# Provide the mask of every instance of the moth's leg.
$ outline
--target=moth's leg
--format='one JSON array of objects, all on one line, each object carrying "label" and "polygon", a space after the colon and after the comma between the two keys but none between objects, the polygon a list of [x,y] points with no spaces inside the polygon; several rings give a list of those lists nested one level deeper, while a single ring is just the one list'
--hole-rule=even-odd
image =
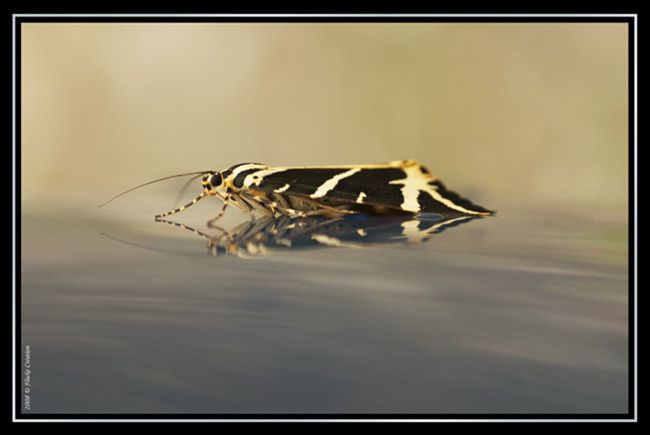
[{"label": "moth's leg", "polygon": [[283,207],[278,204],[275,204],[275,208],[279,213],[292,219],[304,217],[307,217],[306,212],[290,208]]},{"label": "moth's leg", "polygon": [[[302,198],[302,201],[315,207],[315,212],[318,212],[313,214],[308,214],[311,216],[315,216],[319,215],[330,216],[334,215],[339,216],[347,214],[355,214],[355,211],[345,209],[345,205],[336,206],[332,206],[320,203],[311,199],[306,198]],[[332,213],[324,213],[324,211],[328,211]]]},{"label": "moth's leg", "polygon": [[224,203],[219,213],[213,218],[207,222],[207,226],[212,229],[214,222],[215,222],[223,216],[229,204],[230,198],[230,194],[226,195],[224,199]]},{"label": "moth's leg", "polygon": [[290,204],[284,196],[280,194],[275,193],[272,195],[272,199],[281,207],[288,208],[292,208]]},{"label": "moth's leg", "polygon": [[343,218],[339,216],[324,221],[320,220],[306,218],[305,220],[296,222],[292,221],[294,223],[285,227],[286,228],[283,234],[289,233],[288,237],[294,238],[299,237],[305,233],[312,232],[320,228],[324,227],[333,223],[341,220]]},{"label": "moth's leg", "polygon": [[[273,196],[273,200],[272,207],[282,214],[292,219],[318,215],[319,213],[313,213],[317,210],[304,210],[302,206],[303,204],[296,202],[296,206],[292,205],[284,196],[277,194]],[[314,205],[317,203],[313,202],[301,201],[310,205]]]},{"label": "moth's leg", "polygon": [[245,212],[250,213],[253,209],[250,205],[239,196],[234,194],[231,194],[231,198],[232,204],[236,206]]},{"label": "moth's leg", "polygon": [[216,217],[212,219],[207,222],[207,226],[212,229],[218,230],[221,234],[220,236],[212,236],[219,240],[225,236],[228,235],[228,231],[222,227],[218,225],[214,224],[214,223],[218,218],[222,216],[227,206],[227,197],[223,197],[219,195],[215,196],[222,201],[223,201],[223,205],[221,211]]},{"label": "moth's leg", "polygon": [[[229,205],[233,205],[237,207],[244,212],[250,214],[254,221],[254,216],[252,212],[252,207],[237,194],[229,191],[228,197]],[[216,195],[218,199],[225,202],[227,197],[222,196],[218,193]],[[213,223],[210,227],[214,227]]]},{"label": "moth's leg", "polygon": [[296,224],[293,219],[288,216],[282,213],[275,221],[274,225],[272,229],[273,233],[277,237],[281,237],[288,232],[293,228],[295,228]]},{"label": "moth's leg", "polygon": [[346,210],[337,209],[330,207],[320,209],[305,211],[288,208],[278,207],[276,208],[279,212],[292,219],[310,217],[318,216],[333,217],[340,217],[340,216],[352,213],[354,213]]},{"label": "moth's leg", "polygon": [[269,208],[273,212],[274,216],[276,212],[293,219],[293,218],[304,217],[304,211],[292,206],[285,198],[278,195],[274,195],[272,201],[267,199],[264,205]]},{"label": "moth's leg", "polygon": [[325,208],[323,209],[316,210],[310,211],[305,213],[305,216],[309,217],[316,216],[335,217],[339,217],[346,214],[349,214],[349,212],[341,210],[338,210],[329,208]]},{"label": "moth's leg", "polygon": [[[233,205],[237,207],[243,211],[251,214],[252,207],[237,194],[228,191],[224,197],[217,193],[218,198],[224,202],[223,206],[220,212],[212,219],[208,221],[208,227],[213,228],[217,228],[214,224],[215,221],[222,217],[226,209],[229,205]],[[219,227],[218,229],[224,230]]]},{"label": "moth's leg", "polygon": [[312,216],[327,215],[326,210],[330,210],[330,216],[333,210],[338,215],[345,214],[346,212],[336,208],[322,205],[315,201],[300,199],[304,202],[316,208],[315,210],[301,210],[291,206],[290,202],[281,195],[276,194],[270,197],[274,200],[272,201],[265,198],[259,200],[249,196],[245,196],[243,197],[250,205],[263,212],[272,216],[277,212],[292,219]]},{"label": "moth's leg", "polygon": [[275,212],[269,205],[265,203],[256,197],[248,195],[241,194],[240,198],[247,202],[249,206],[262,213],[267,216],[271,217],[274,216]]},{"label": "moth's leg", "polygon": [[276,195],[275,198],[277,203],[284,202],[277,207],[280,212],[293,218],[315,216],[324,216],[328,217],[341,216],[347,214],[353,213],[355,212],[344,209],[345,205],[338,206],[338,207],[327,205],[309,198],[304,197],[290,196],[285,197],[281,195]]},{"label": "moth's leg", "polygon": [[255,222],[257,218],[255,211],[259,209],[249,200],[245,198],[240,193],[236,196],[233,195],[231,199],[235,205],[235,199],[237,204],[241,210],[248,214],[249,218],[248,222]]}]

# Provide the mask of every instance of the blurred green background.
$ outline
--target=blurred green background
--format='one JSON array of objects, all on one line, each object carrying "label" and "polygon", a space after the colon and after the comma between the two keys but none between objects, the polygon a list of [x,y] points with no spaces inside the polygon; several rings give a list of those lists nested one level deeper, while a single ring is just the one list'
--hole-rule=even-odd
[{"label": "blurred green background", "polygon": [[22,204],[91,197],[93,206],[124,189],[153,178],[190,171],[224,168],[236,163],[250,161],[279,165],[372,163],[407,158],[417,158],[451,187],[495,210],[516,202],[568,203],[624,209],[627,203],[628,117],[628,69],[627,24],[270,24],[22,24],[21,67]]}]

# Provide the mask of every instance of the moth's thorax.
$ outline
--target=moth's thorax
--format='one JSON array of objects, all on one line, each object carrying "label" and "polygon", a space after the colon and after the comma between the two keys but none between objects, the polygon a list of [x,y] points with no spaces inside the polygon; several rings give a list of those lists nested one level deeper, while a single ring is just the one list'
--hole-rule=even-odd
[{"label": "moth's thorax", "polygon": [[261,174],[270,167],[257,163],[240,163],[242,164],[235,165],[222,172],[224,179],[224,186],[231,191],[239,191],[243,189],[247,189],[256,181],[261,180]]}]

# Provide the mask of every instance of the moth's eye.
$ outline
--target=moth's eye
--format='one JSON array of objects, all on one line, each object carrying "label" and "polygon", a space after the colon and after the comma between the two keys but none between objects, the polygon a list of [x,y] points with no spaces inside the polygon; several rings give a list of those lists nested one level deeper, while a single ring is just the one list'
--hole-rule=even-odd
[{"label": "moth's eye", "polygon": [[221,173],[215,173],[210,179],[210,184],[214,187],[220,186],[222,184],[223,180]]}]

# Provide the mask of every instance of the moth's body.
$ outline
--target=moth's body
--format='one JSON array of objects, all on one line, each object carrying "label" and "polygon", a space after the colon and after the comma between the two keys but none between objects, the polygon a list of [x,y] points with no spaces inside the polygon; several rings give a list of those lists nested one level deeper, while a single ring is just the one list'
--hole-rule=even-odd
[{"label": "moth's body", "polygon": [[[285,167],[271,167],[256,163],[241,163],[220,172],[211,172],[204,175],[202,183],[206,195],[214,196],[247,212],[259,212],[270,217],[277,213],[292,217],[320,215],[333,217],[354,213],[383,214],[403,214],[436,213],[443,215],[463,214],[468,215],[488,215],[493,213],[446,189],[442,182],[430,174],[428,170],[413,159],[372,165]],[[162,218],[168,214],[158,215]]]},{"label": "moth's body", "polygon": [[175,175],[152,181],[128,190],[114,197],[110,201],[137,188],[170,178],[189,175],[202,176],[203,191],[191,202],[181,207],[154,216],[159,219],[181,211],[208,196],[214,196],[224,202],[222,209],[209,223],[214,222],[222,216],[228,205],[234,205],[246,212],[270,216],[283,215],[291,217],[323,216],[336,217],[357,213],[384,215],[434,213],[444,216],[462,215],[481,216],[493,214],[493,212],[475,204],[452,191],[447,190],[443,183],[415,160],[400,160],[381,164],[289,167],[272,167],[257,163],[240,163],[222,171],[206,171]]}]

